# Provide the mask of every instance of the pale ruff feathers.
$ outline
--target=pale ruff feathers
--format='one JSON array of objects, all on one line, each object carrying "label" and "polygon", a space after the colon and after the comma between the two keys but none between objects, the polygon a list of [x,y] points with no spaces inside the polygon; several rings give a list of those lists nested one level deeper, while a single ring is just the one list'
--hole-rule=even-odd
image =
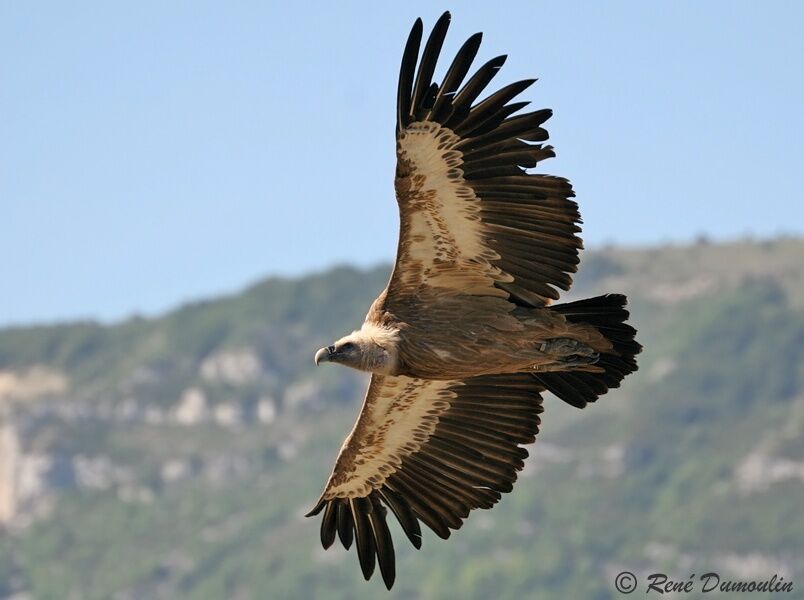
[{"label": "pale ruff feathers", "polygon": [[382,391],[373,397],[367,397],[355,427],[344,443],[338,461],[322,497],[326,501],[334,498],[361,497],[382,486],[386,479],[400,467],[405,457],[418,451],[434,432],[439,418],[450,406],[450,401],[456,394],[448,388],[455,385],[455,381],[433,381],[402,377],[385,377],[378,387]]},{"label": "pale ruff feathers", "polygon": [[368,320],[371,316],[370,312],[361,328],[357,333],[372,340],[375,343],[387,350],[394,350],[399,340],[399,330],[395,328],[385,327],[375,324]]},{"label": "pale ruff feathers", "polygon": [[454,148],[461,139],[450,130],[430,121],[412,123],[400,135],[398,141],[399,160],[410,166],[410,186],[404,208],[408,213],[409,237],[413,242],[402,249],[403,253],[398,259],[399,263],[414,262],[422,265],[424,278],[430,285],[458,290],[507,297],[507,293],[494,287],[494,282],[510,282],[514,279],[489,262],[500,259],[500,255],[485,244],[485,227],[481,219],[480,201],[470,186],[466,184],[461,167],[463,163],[462,153]]}]

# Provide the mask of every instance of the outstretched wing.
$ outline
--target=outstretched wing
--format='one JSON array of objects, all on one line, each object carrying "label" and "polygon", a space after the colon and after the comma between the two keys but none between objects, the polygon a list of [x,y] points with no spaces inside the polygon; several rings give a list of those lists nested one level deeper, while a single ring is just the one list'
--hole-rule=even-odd
[{"label": "outstretched wing", "polygon": [[332,474],[318,503],[307,516],[322,513],[321,540],[325,549],[332,545],[337,535],[346,549],[355,541],[360,565],[365,578],[370,579],[377,561],[386,586],[390,589],[395,579],[394,547],[386,521],[387,508],[394,513],[411,543],[418,549],[421,545],[420,521],[446,540],[473,508],[491,508],[504,492],[510,491],[528,453],[520,445],[534,441],[540,422],[542,407],[538,385],[528,373],[471,378],[461,381],[432,381],[405,377],[373,376],[361,412],[351,433],[344,442]]},{"label": "outstretched wing", "polygon": [[396,262],[385,302],[391,306],[426,286],[472,294],[501,296],[523,306],[541,306],[560,296],[556,288],[568,290],[578,263],[580,218],[572,189],[567,179],[526,172],[540,161],[554,155],[552,147],[540,144],[549,138],[542,124],[551,116],[550,109],[516,114],[529,103],[511,101],[536,80],[519,81],[503,87],[480,102],[475,102],[505,61],[506,56],[495,57],[482,66],[463,84],[480,45],[481,33],[475,34],[461,47],[439,86],[431,81],[450,20],[448,11],[436,23],[416,68],[423,23],[417,20],[407,41],[399,78],[397,120],[397,170],[395,187],[400,210],[400,237]]}]

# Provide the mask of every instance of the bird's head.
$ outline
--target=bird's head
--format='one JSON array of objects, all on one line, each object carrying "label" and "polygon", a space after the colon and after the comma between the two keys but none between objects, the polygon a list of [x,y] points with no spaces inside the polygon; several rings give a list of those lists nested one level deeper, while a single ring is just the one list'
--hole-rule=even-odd
[{"label": "bird's head", "polygon": [[315,355],[315,363],[329,362],[341,364],[358,370],[386,374],[392,374],[395,367],[395,350],[388,344],[378,340],[369,332],[360,329],[338,340],[331,345],[318,350]]}]

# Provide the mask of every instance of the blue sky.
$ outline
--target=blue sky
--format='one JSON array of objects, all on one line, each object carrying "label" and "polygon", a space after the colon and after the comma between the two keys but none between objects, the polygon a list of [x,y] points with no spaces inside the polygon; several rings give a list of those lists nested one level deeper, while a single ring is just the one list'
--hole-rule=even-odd
[{"label": "blue sky", "polygon": [[631,245],[690,240],[702,232],[716,239],[803,232],[802,166],[804,131],[804,2],[524,2],[447,4],[409,0],[403,3],[271,3],[259,2],[3,3],[0,7],[0,249],[4,268],[0,298],[0,325],[83,317],[117,319],[135,312],[152,314],[186,300],[235,290],[266,274],[298,274],[345,262],[366,265],[394,258],[398,218],[392,189],[394,101],[399,59],[412,20],[421,15],[428,29],[445,8],[454,13],[444,52],[451,55],[471,32],[486,32],[478,61],[506,52],[510,58],[495,83],[535,76],[541,80],[525,94],[538,107],[553,107],[556,115],[547,123],[559,157],[544,164],[543,170],[572,179],[584,217],[587,247],[610,242]]}]

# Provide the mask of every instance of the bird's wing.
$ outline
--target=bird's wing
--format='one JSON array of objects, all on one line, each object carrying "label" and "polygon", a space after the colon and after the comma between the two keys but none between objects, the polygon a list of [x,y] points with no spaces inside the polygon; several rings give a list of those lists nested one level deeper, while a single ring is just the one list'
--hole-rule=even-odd
[{"label": "bird's wing", "polygon": [[554,155],[552,147],[540,144],[549,138],[542,125],[552,113],[548,109],[514,115],[529,103],[511,101],[535,80],[519,81],[504,87],[479,102],[475,102],[505,61],[505,55],[490,59],[463,84],[479,46],[481,34],[474,34],[460,49],[439,86],[431,81],[449,22],[449,12],[438,20],[418,61],[423,22],[417,19],[406,44],[399,78],[397,121],[397,169],[395,185],[400,211],[400,235],[396,263],[388,289],[387,304],[401,300],[426,286],[480,295],[496,295],[525,306],[541,306],[560,296],[555,288],[568,289],[578,264],[580,217],[572,188],[566,179],[526,172],[540,161]]},{"label": "bird's wing", "polygon": [[344,443],[324,492],[309,516],[323,512],[320,540],[327,549],[337,536],[348,550],[354,538],[363,575],[368,579],[374,571],[375,557],[386,585],[390,589],[395,577],[394,548],[386,521],[386,507],[393,512],[412,544],[418,549],[421,544],[420,520],[442,538],[448,538],[452,529],[459,529],[472,508],[491,508],[504,492],[510,491],[528,453],[520,445],[534,441],[540,422],[542,407],[538,385],[528,373],[471,378],[460,381],[439,381],[373,375],[361,412],[353,429]]}]

